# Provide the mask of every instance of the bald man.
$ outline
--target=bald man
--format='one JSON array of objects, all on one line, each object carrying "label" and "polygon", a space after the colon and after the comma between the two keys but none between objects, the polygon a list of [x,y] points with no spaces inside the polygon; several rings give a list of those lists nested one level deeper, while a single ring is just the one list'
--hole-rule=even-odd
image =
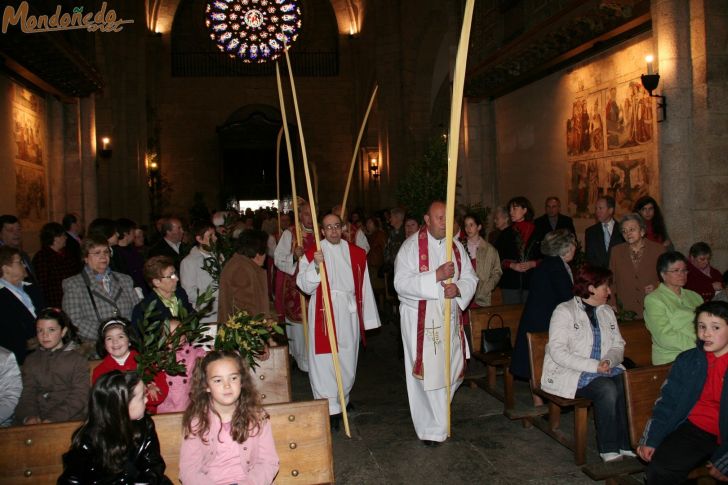
[{"label": "bald man", "polygon": [[[478,281],[467,252],[459,242],[453,240],[452,262],[446,262],[445,219],[445,204],[437,200],[431,204],[425,217],[425,225],[402,244],[395,261],[394,286],[400,301],[401,330],[404,349],[405,374],[411,415],[417,436],[427,446],[436,446],[447,439],[447,405],[463,380],[464,364],[469,352],[459,316],[468,306],[474,294]],[[451,364],[451,376],[445,376],[444,305],[445,299],[452,299],[450,320]],[[450,379],[451,393],[447,396],[446,379]],[[445,283],[451,277],[453,282]]]}]

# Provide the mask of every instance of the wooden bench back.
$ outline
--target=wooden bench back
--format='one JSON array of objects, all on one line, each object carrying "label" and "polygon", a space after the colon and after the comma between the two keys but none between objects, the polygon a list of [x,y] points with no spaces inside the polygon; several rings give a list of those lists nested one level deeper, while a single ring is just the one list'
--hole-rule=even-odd
[{"label": "wooden bench back", "polygon": [[625,392],[631,445],[636,448],[643,433],[645,426],[651,415],[654,404],[660,394],[660,390],[671,368],[671,363],[657,366],[640,367],[626,371],[624,376]]},{"label": "wooden bench back", "polygon": [[[476,351],[480,351],[481,347],[482,331],[488,328],[488,321],[492,316],[497,314],[501,316],[503,320],[503,326],[511,328],[511,344],[515,347],[515,341],[521,316],[523,312],[523,304],[515,305],[503,305],[484,307],[469,310],[472,342],[470,342],[472,346],[471,350]],[[496,327],[500,327],[500,320],[496,316],[491,323],[491,328]]]},{"label": "wooden bench back", "polygon": [[[280,460],[280,468],[275,484],[311,484],[330,483],[334,482],[332,444],[329,426],[328,404],[326,400],[266,405],[266,410],[270,415],[275,444]],[[58,477],[62,472],[62,456],[70,446],[72,433],[80,426],[81,422],[66,422],[0,429],[0,484],[55,484]],[[154,416],[162,454],[167,466],[166,473],[175,483],[179,483],[179,453],[182,439],[181,412]]]},{"label": "wooden bench back", "polygon": [[529,352],[529,356],[531,375],[531,386],[533,390],[541,390],[541,379],[545,354],[549,336],[548,332],[535,332],[537,333],[528,332],[527,336]]},{"label": "wooden bench back", "polygon": [[[264,405],[289,402],[292,400],[292,394],[290,370],[288,346],[270,347],[270,357],[266,360],[262,361],[255,359],[259,366],[252,371],[252,375],[261,394],[261,400]],[[101,362],[101,360],[90,360],[89,367],[90,376],[92,376],[94,370]]]},{"label": "wooden bench back", "polygon": [[619,323],[619,329],[622,336],[625,341],[625,347],[624,356],[630,358],[638,367],[651,366],[652,346],[651,334],[646,327],[644,320],[636,320],[634,321]]}]

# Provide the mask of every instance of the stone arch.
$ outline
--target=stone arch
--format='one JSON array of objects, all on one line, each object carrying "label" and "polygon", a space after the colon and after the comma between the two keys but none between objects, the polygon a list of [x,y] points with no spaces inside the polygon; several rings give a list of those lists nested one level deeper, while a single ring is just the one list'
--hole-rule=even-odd
[{"label": "stone arch", "polygon": [[[366,0],[329,0],[334,12],[339,34],[354,34],[360,31],[363,23],[366,4]],[[182,0],[147,0],[147,21],[149,29],[156,32],[165,34],[171,32],[177,10]]]},{"label": "stone arch", "polygon": [[[171,48],[173,57],[178,56],[188,59],[190,54],[211,53],[223,65],[228,56],[219,56],[218,46],[210,39],[210,34],[204,23],[205,16],[204,7],[207,0],[177,0],[178,2],[171,28]],[[335,14],[328,0],[298,0],[304,15],[303,25],[292,56],[302,53],[337,53],[339,43],[337,25]],[[269,71],[261,70],[252,72],[259,74]]]},{"label": "stone arch", "polygon": [[[247,199],[262,199],[275,198],[276,190],[276,157],[275,150],[277,137],[282,125],[282,118],[278,108],[270,105],[260,104],[248,104],[232,112],[225,122],[216,129],[218,137],[221,169],[221,199],[226,200],[232,196]],[[282,196],[291,194],[291,183],[285,142],[282,138],[280,150],[280,187]],[[296,135],[297,131],[296,126],[288,124],[292,139],[292,147],[296,163],[301,163],[298,154],[300,150]]]}]

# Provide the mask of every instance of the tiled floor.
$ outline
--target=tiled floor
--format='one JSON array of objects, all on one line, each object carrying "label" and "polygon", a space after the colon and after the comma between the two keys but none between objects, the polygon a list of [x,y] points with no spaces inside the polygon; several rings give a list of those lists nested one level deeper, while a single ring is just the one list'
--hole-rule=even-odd
[{"label": "tiled floor", "polygon": [[[360,353],[357,378],[351,398],[355,408],[350,414],[351,438],[345,436],[343,429],[333,433],[333,441],[336,483],[344,484],[594,484],[573,462],[573,453],[533,427],[527,429],[503,416],[501,403],[478,388],[461,387],[452,404],[452,437],[438,448],[425,448],[417,438],[410,418],[402,362],[397,356],[399,329],[390,324],[367,334],[368,348]],[[293,375],[294,399],[301,400],[312,398],[307,375],[296,370]],[[588,464],[598,462],[593,424],[589,436]],[[529,399],[527,384],[517,382],[517,398],[525,403]],[[562,426],[566,432],[571,430],[572,413],[562,416]],[[470,373],[483,371],[474,365]]]}]

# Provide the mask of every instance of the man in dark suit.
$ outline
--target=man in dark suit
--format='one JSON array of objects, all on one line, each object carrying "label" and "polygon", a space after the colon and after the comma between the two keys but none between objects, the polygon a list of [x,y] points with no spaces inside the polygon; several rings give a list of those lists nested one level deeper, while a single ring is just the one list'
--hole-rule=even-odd
[{"label": "man in dark suit", "polygon": [[173,217],[165,219],[161,226],[161,231],[162,239],[149,249],[148,256],[150,258],[154,256],[167,256],[173,259],[177,273],[179,274],[181,260],[189,253],[189,249],[183,241],[184,231],[181,221]]},{"label": "man in dark suit", "polygon": [[612,196],[603,196],[596,201],[596,217],[599,222],[587,228],[585,232],[586,257],[586,261],[590,264],[603,267],[609,267],[609,261],[612,247],[623,242],[624,242],[619,223],[614,220],[615,200]]},{"label": "man in dark suit", "polygon": [[76,272],[80,272],[83,267],[83,262],[81,256],[81,235],[81,225],[76,214],[70,213],[63,216],[62,223],[63,227],[67,235],[67,240],[65,250],[69,258],[73,261]]},{"label": "man in dark suit", "polygon": [[26,271],[26,275],[23,280],[28,283],[33,284],[39,289],[29,255],[22,250],[22,228],[19,220],[15,215],[5,214],[0,217],[0,246],[7,246],[18,249],[20,252],[21,260]]},{"label": "man in dark suit", "polygon": [[539,217],[534,220],[535,228],[535,233],[541,241],[548,233],[558,229],[568,229],[572,234],[576,235],[576,233],[572,218],[560,213],[561,204],[559,198],[555,196],[549,196],[545,202],[545,214]]}]

